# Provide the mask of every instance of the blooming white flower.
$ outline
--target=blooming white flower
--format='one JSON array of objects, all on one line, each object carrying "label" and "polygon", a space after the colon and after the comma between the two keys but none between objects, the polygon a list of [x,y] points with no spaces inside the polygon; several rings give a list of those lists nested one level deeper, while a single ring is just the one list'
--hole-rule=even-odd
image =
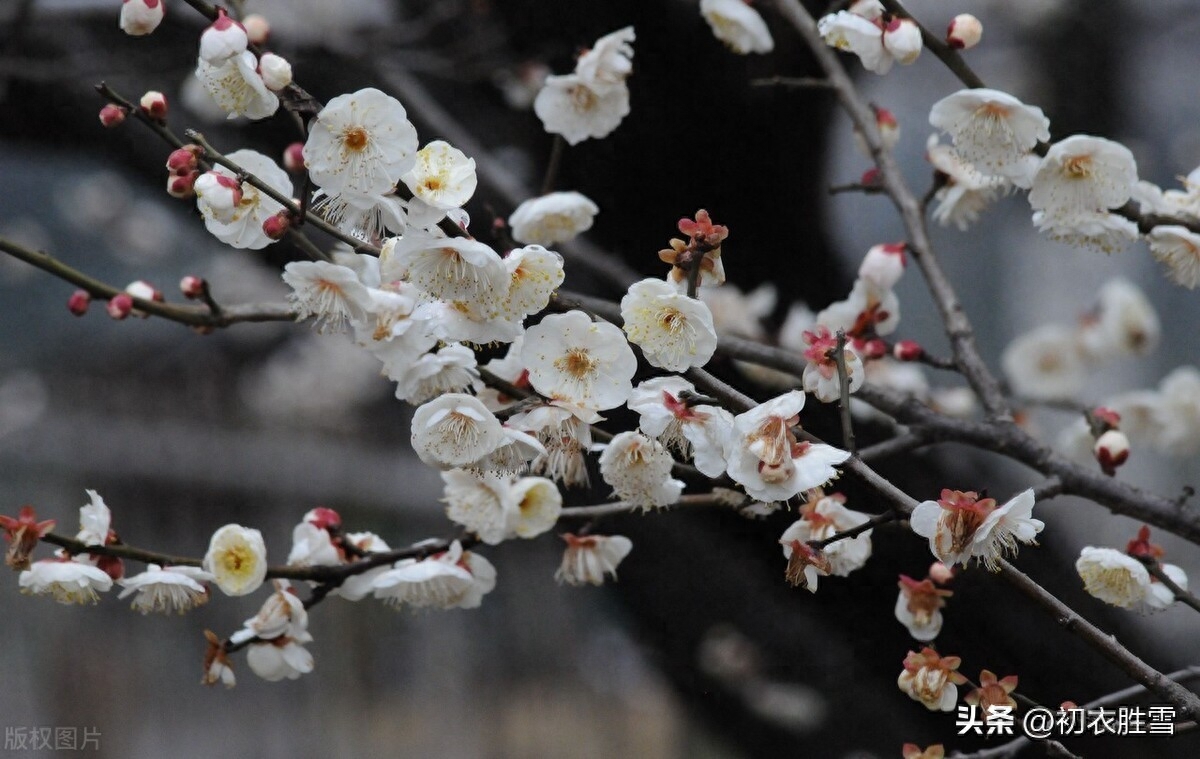
[{"label": "blooming white flower", "polygon": [[226,594],[232,596],[247,595],[257,589],[264,581],[267,568],[266,546],[259,530],[229,523],[214,533],[203,561],[203,569],[213,575],[215,583]]},{"label": "blooming white flower", "polygon": [[1028,197],[1033,210],[1044,212],[1044,222],[1058,226],[1071,226],[1076,219],[1123,205],[1130,197],[1137,178],[1137,166],[1131,151],[1123,145],[1106,139],[1084,135],[1074,135],[1052,145],[1035,173]]},{"label": "blooming white flower", "polygon": [[568,533],[561,535],[567,544],[561,565],[554,575],[557,582],[576,586],[586,583],[598,586],[604,583],[606,574],[616,580],[616,568],[632,549],[632,543],[628,538],[618,535],[603,536],[599,535],[578,536]]},{"label": "blooming white flower", "polygon": [[465,205],[474,193],[477,185],[477,179],[474,159],[468,157],[460,150],[440,139],[429,143],[417,152],[414,166],[400,178],[418,199],[433,208],[447,210]]},{"label": "blooming white flower", "polygon": [[1035,400],[1055,400],[1075,397],[1082,389],[1087,377],[1087,370],[1076,331],[1061,325],[1050,324],[1041,326],[1013,340],[1005,349],[1001,358],[1002,368],[1014,394]]},{"label": "blooming white flower", "polygon": [[700,12],[712,29],[715,36],[735,53],[744,55],[750,53],[767,53],[773,50],[775,44],[766,24],[759,13],[751,6],[741,0],[700,0]]},{"label": "blooming white flower", "polygon": [[215,580],[212,574],[195,567],[185,566],[162,567],[156,564],[149,564],[146,570],[132,577],[124,578],[117,581],[124,588],[117,598],[122,599],[136,593],[131,608],[143,614],[154,612],[169,613],[174,612],[181,613],[208,602],[210,597],[209,590],[201,583]]},{"label": "blooming white flower", "polygon": [[133,36],[142,36],[152,33],[159,25],[165,16],[165,9],[164,0],[123,0],[119,17],[119,28],[127,34]]},{"label": "blooming white flower", "polygon": [[866,279],[857,278],[847,298],[833,303],[817,314],[815,322],[829,328],[832,333],[843,329],[849,337],[859,337],[873,331],[877,335],[882,336],[892,333],[898,326],[900,317],[899,300],[891,289],[881,290]]},{"label": "blooming white flower", "polygon": [[388,192],[416,164],[417,134],[400,102],[377,89],[368,88],[332,98],[309,125],[310,132],[302,152],[312,180],[328,193],[336,194],[345,191],[366,195],[380,195]]},{"label": "blooming white flower", "polygon": [[551,529],[557,522],[562,509],[562,494],[551,480],[540,477],[524,477],[511,484],[505,495],[507,501],[514,506],[518,516],[513,532],[517,537],[528,538],[535,537]]},{"label": "blooming white flower", "polygon": [[[828,403],[838,400],[841,395],[840,373],[837,364],[838,339],[823,325],[818,325],[813,331],[803,333],[807,347],[803,354],[807,362],[802,378],[804,389],[812,393],[822,402]],[[842,350],[848,381],[848,394],[857,391],[864,384],[866,373],[863,363],[856,352],[847,343]]]},{"label": "blooming white flower", "polygon": [[590,49],[581,54],[577,62],[575,73],[585,80],[601,86],[610,85],[622,85],[632,72],[633,43],[636,39],[635,30],[631,25],[600,37]]},{"label": "blooming white flower", "polygon": [[576,74],[557,76],[549,76],[534,101],[534,110],[548,133],[561,135],[571,146],[590,138],[603,138],[615,130],[630,111],[629,89],[624,82],[614,85],[599,85]]},{"label": "blooming white flower", "polygon": [[242,629],[232,635],[230,641],[236,645],[255,638],[266,641],[281,638],[304,638],[308,623],[308,614],[301,600],[287,580],[274,580],[275,590],[264,602],[255,616],[245,621]]},{"label": "blooming white flower", "polygon": [[494,450],[505,441],[500,422],[475,396],[452,392],[428,402],[416,409],[412,422],[411,442],[422,461],[428,465],[445,470],[470,465]]},{"label": "blooming white flower", "polygon": [[1036,536],[1044,527],[1044,522],[1030,517],[1035,501],[1032,489],[1023,491],[998,508],[994,499],[980,497],[975,493],[943,489],[939,501],[925,501],[918,505],[910,516],[910,525],[915,533],[928,539],[932,553],[947,566],[966,563],[974,557],[992,571],[997,571],[999,560],[1006,554],[1015,554],[1018,542],[1034,544]]},{"label": "blooming white flower", "polygon": [[327,529],[305,520],[295,526],[293,530],[292,547],[287,560],[287,565],[298,566],[334,566],[343,563],[342,558]]},{"label": "blooming white flower", "polygon": [[1016,98],[1001,91],[983,88],[961,90],[938,101],[931,109],[930,125],[949,134],[961,158],[983,173],[1005,176],[1020,186],[1029,186],[1031,163],[1028,157],[1033,147],[1040,141],[1049,141],[1049,121],[1040,108],[1026,105]]},{"label": "blooming white flower", "polygon": [[933,580],[928,578],[919,582],[902,574],[899,580],[900,591],[895,608],[895,617],[904,625],[915,640],[926,642],[934,640],[940,632],[943,622],[942,608],[945,604],[945,598],[952,595],[952,591],[937,588]]},{"label": "blooming white flower", "polygon": [[311,636],[306,632],[303,639],[282,638],[271,642],[251,645],[246,656],[247,664],[255,674],[264,679],[273,682],[285,679],[295,679],[314,670],[314,662],[311,654],[301,643],[311,641]]},{"label": "blooming white flower", "polygon": [[354,271],[348,267],[323,261],[300,261],[288,263],[284,268],[283,281],[293,289],[288,298],[299,320],[313,316],[320,330],[329,327],[339,331],[348,322],[352,324],[365,324],[368,319],[368,309],[372,307],[371,296]]},{"label": "blooming white flower", "polygon": [[920,29],[912,19],[895,17],[884,26],[883,41],[884,49],[902,65],[910,65],[918,58],[923,48],[923,44]]},{"label": "blooming white flower", "polygon": [[1195,289],[1200,282],[1200,236],[1185,227],[1175,225],[1155,226],[1147,235],[1150,249],[1155,258],[1166,266],[1171,280],[1189,289]]},{"label": "blooming white flower", "polygon": [[500,476],[511,477],[528,469],[531,463],[547,453],[546,448],[535,436],[523,430],[510,426],[503,426],[504,442],[484,457],[470,465],[471,470]]},{"label": "blooming white flower", "polygon": [[113,581],[108,573],[83,561],[55,559],[34,561],[28,569],[22,571],[18,579],[20,591],[25,594],[49,595],[62,604],[95,604],[98,599],[98,592],[107,592],[112,586]]},{"label": "blooming white flower", "polygon": [[827,45],[857,55],[867,69],[881,75],[888,73],[896,59],[884,47],[882,27],[875,21],[847,11],[840,12],[825,16],[818,21],[818,31]]},{"label": "blooming white flower", "polygon": [[1123,355],[1142,356],[1156,348],[1161,335],[1161,325],[1153,306],[1143,292],[1132,281],[1119,277],[1108,281],[1099,290],[1094,308],[1083,317],[1080,333],[1081,346],[1087,356],[1095,360],[1103,360]]},{"label": "blooming white flower", "polygon": [[199,57],[195,75],[220,109],[227,113],[230,119],[241,115],[254,120],[267,118],[277,112],[280,102],[278,96],[267,87],[258,71],[258,60],[253,53],[247,50],[214,64]]},{"label": "blooming white flower", "polygon": [[933,648],[925,648],[919,653],[909,651],[904,662],[904,669],[898,679],[898,687],[913,699],[919,701],[930,711],[953,711],[957,702],[957,685],[967,682],[965,676],[956,671],[962,662],[959,656],[940,656]]},{"label": "blooming white flower", "polygon": [[625,402],[632,391],[632,379],[637,367],[636,357],[620,329],[606,322],[594,322],[581,310],[547,316],[537,325],[527,330],[520,360],[528,368],[530,384],[542,395],[599,410],[615,408]]},{"label": "blooming white flower", "polygon": [[436,298],[465,304],[471,316],[486,318],[495,315],[507,296],[510,277],[500,256],[490,246],[476,240],[463,238],[439,238],[418,234],[411,234],[399,239],[390,250],[389,258],[381,264],[385,273],[398,268],[406,270],[406,279]]},{"label": "blooming white flower", "polygon": [[793,528],[786,531],[779,541],[783,548],[783,555],[788,561],[785,577],[792,586],[807,589],[811,594],[817,591],[819,577],[828,576],[830,569],[829,561],[822,551],[814,548],[794,535],[796,524]]},{"label": "blooming white flower", "polygon": [[792,391],[762,404],[751,410],[735,417],[729,452],[728,473],[754,499],[765,502],[784,501],[803,491],[821,486],[839,475],[835,467],[850,457],[849,453],[825,444],[798,441],[791,428],[798,424],[798,415],[804,404],[804,392]]},{"label": "blooming white flower", "polygon": [[568,486],[587,485],[589,481],[584,453],[592,446],[592,440],[590,424],[600,421],[601,417],[592,410],[560,401],[555,401],[549,405],[538,406],[509,420],[512,426],[535,433],[544,450],[530,464],[530,473],[541,474]]},{"label": "blooming white flower", "polygon": [[944,184],[935,194],[938,205],[933,212],[933,218],[942,226],[953,224],[963,231],[978,218],[980,214],[1010,184],[1006,178],[982,174],[972,165],[962,159],[953,146],[941,144],[937,134],[931,134],[927,142],[926,158],[943,177]]},{"label": "blooming white flower", "polygon": [[[845,497],[840,494],[826,496],[819,491],[801,508],[801,518],[791,525],[779,539],[786,548],[793,541],[807,542],[825,540],[837,534],[857,527],[868,521],[869,515],[844,507]],[[846,576],[864,565],[872,553],[871,530],[867,530],[859,535],[831,543],[822,550],[828,564],[827,573],[837,576]]]},{"label": "blooming white flower", "polygon": [[634,390],[627,404],[629,409],[640,414],[639,427],[645,434],[655,438],[669,449],[674,449],[687,458],[693,458],[697,468],[708,477],[718,477],[725,472],[728,442],[733,426],[733,415],[724,409],[708,405],[689,405],[680,399],[684,392],[696,392],[692,384],[679,377],[670,376],[654,378],[640,383]]},{"label": "blooming white flower", "polygon": [[[223,166],[215,166],[212,170],[199,177],[194,185],[197,207],[204,219],[207,230],[221,241],[236,248],[258,250],[275,242],[263,231],[263,222],[283,210],[283,205],[274,200],[248,182],[240,182],[231,170]],[[252,150],[242,149],[229,154],[228,159],[284,196],[291,197],[294,187],[288,174],[267,156]]]},{"label": "blooming white flower", "polygon": [[508,220],[513,238],[520,242],[547,245],[568,241],[592,227],[595,215],[599,212],[598,206],[583,194],[573,191],[551,193],[524,201],[513,211]]},{"label": "blooming white flower", "polygon": [[332,194],[322,189],[314,193],[310,210],[318,214],[327,222],[337,227],[340,231],[372,243],[379,241],[388,230],[395,232],[404,231],[412,222],[406,206],[394,193],[376,194],[363,194],[347,191]]},{"label": "blooming white flower", "polygon": [[90,503],[80,508],[80,530],[75,539],[89,546],[104,545],[107,541],[111,523],[111,511],[97,491],[90,489],[86,490]]},{"label": "blooming white flower", "polygon": [[[383,573],[389,571],[390,567],[385,565],[370,569],[365,572],[347,577],[332,593],[351,601],[358,601],[372,593],[374,580]],[[344,541],[353,546],[360,552],[376,553],[390,550],[388,544],[376,534],[369,532],[359,532],[344,534]]]},{"label": "blooming white flower", "polygon": [[498,544],[514,533],[520,514],[515,503],[506,498],[510,483],[495,475],[477,474],[460,469],[441,472],[445,487],[443,500],[446,504],[447,518],[474,533],[484,542],[490,545]]},{"label": "blooming white flower", "polygon": [[649,364],[672,371],[681,372],[693,366],[704,366],[713,356],[718,342],[711,312],[703,302],[679,293],[666,281],[650,278],[633,284],[621,302],[621,314],[629,341],[639,346]]},{"label": "blooming white flower", "polygon": [[398,399],[417,405],[447,393],[462,393],[479,377],[474,351],[458,342],[441,347],[437,352],[424,354],[411,363],[404,365],[400,375],[394,375],[395,363],[389,363],[384,370],[389,378],[397,382],[395,394]]},{"label": "blooming white flower", "polygon": [[553,292],[562,284],[565,276],[562,256],[539,245],[532,244],[510,251],[503,261],[510,278],[507,294],[502,311],[507,318],[519,321],[531,314],[537,313],[545,309]]},{"label": "blooming white flower", "polygon": [[1078,247],[1091,247],[1110,254],[1124,249],[1132,242],[1138,239],[1139,232],[1136,224],[1130,220],[1112,213],[1104,212],[1082,213],[1063,223],[1052,220],[1039,210],[1033,214],[1032,222],[1041,232],[1045,232],[1053,240]]},{"label": "blooming white flower", "polygon": [[522,334],[522,321],[507,318],[502,310],[504,293],[497,293],[502,300],[498,307],[490,297],[482,302],[462,300],[449,301],[437,300],[421,304],[413,315],[414,320],[424,323],[423,332],[442,342],[460,342],[480,346],[496,343],[509,343]]},{"label": "blooming white flower", "polygon": [[599,458],[600,471],[606,483],[613,487],[614,493],[620,499],[647,509],[668,506],[678,501],[684,486],[683,482],[670,478],[673,459],[661,444],[635,431],[626,431],[616,435],[609,443]]},{"label": "blooming white flower", "polygon": [[224,9],[218,8],[216,20],[201,33],[199,55],[202,60],[215,65],[246,51],[248,44],[248,36],[243,25],[228,16]]},{"label": "blooming white flower", "polygon": [[[1152,577],[1144,564],[1135,558],[1115,549],[1088,546],[1083,548],[1076,564],[1076,569],[1084,583],[1085,590],[1095,597],[1110,604],[1131,610],[1152,611],[1165,608],[1174,601],[1174,596],[1169,589]],[[1187,589],[1187,577],[1179,567],[1165,563],[1162,568],[1168,576],[1183,588]]]},{"label": "blooming white flower", "polygon": [[374,596],[397,608],[405,604],[413,607],[460,608],[474,608],[479,606],[483,596],[494,588],[496,577],[494,567],[483,557],[472,552],[464,552],[459,541],[454,541],[448,550],[421,560],[406,559],[396,563],[393,568],[378,576],[373,583]]}]

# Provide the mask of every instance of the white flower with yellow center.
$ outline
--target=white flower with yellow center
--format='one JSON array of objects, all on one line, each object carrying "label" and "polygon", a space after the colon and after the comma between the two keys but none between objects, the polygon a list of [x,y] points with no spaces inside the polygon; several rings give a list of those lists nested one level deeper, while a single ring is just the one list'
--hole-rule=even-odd
[{"label": "white flower with yellow center", "polygon": [[195,75],[218,106],[232,118],[243,116],[255,120],[267,118],[275,113],[279,106],[279,97],[267,87],[258,71],[258,60],[252,52],[244,51],[215,64],[198,57]]},{"label": "white flower with yellow center", "polygon": [[437,140],[430,143],[417,152],[415,166],[400,177],[412,192],[414,196],[430,207],[441,210],[460,207],[466,204],[476,190],[477,184],[475,161],[445,141]]},{"label": "white flower with yellow center", "polygon": [[511,484],[505,495],[506,500],[515,507],[518,517],[517,522],[513,530],[515,535],[522,538],[533,538],[551,529],[557,522],[562,510],[562,494],[552,480],[541,477],[524,477]]},{"label": "white flower with yellow center", "polygon": [[508,481],[493,475],[473,473],[460,469],[441,472],[444,485],[444,496],[442,500],[446,505],[446,514],[449,519],[477,535],[480,540],[490,545],[499,544],[513,533],[520,516],[515,504],[507,499]]},{"label": "white flower with yellow center", "polygon": [[374,596],[397,608],[407,605],[416,608],[432,607],[445,609],[454,608],[474,608],[480,606],[483,596],[494,588],[496,580],[495,568],[485,558],[472,552],[465,552],[458,541],[454,541],[448,550],[423,559],[406,559],[396,563],[393,568],[376,577],[373,584]]},{"label": "white flower with yellow center", "polygon": [[514,416],[508,421],[512,426],[535,435],[543,450],[530,463],[530,473],[544,475],[567,486],[586,486],[589,482],[585,454],[592,444],[591,424],[603,420],[594,410],[560,401],[555,401],[550,405],[538,406],[528,411]]},{"label": "white flower with yellow center", "polygon": [[164,568],[156,564],[149,564],[146,570],[132,577],[120,579],[118,583],[124,588],[117,598],[122,599],[136,593],[131,608],[141,613],[159,612],[168,614],[172,612],[182,613],[209,600],[210,594],[202,583],[214,580],[213,575],[198,568],[187,566],[172,566]]},{"label": "white flower with yellow center", "polygon": [[479,241],[463,238],[437,238],[420,234],[411,234],[399,239],[391,248],[388,260],[383,263],[384,272],[393,271],[398,268],[406,272],[406,279],[436,299],[464,304],[470,316],[485,319],[495,315],[507,296],[510,277],[500,256],[489,246]]},{"label": "white flower with yellow center", "polygon": [[478,399],[470,395],[453,393],[442,396],[419,407],[414,415],[411,431],[411,442],[421,460],[428,465],[444,470],[467,466],[487,455],[506,441],[499,421]]},{"label": "white flower with yellow center", "polygon": [[703,302],[680,293],[666,281],[650,278],[634,284],[621,300],[621,312],[625,331],[631,342],[639,346],[650,364],[671,371],[681,372],[693,366],[702,366],[710,360],[716,349],[717,337],[711,312]]},{"label": "white flower with yellow center", "polygon": [[579,192],[565,191],[551,193],[522,202],[507,220],[514,240],[526,243],[545,245],[568,241],[591,228],[599,208],[594,202]]},{"label": "white flower with yellow center", "polygon": [[1172,281],[1189,289],[1195,289],[1200,282],[1200,236],[1185,227],[1173,225],[1155,227],[1147,235],[1150,249],[1156,260],[1164,264]]},{"label": "white flower with yellow center", "polygon": [[550,315],[526,332],[520,360],[528,368],[530,384],[542,395],[597,410],[612,409],[625,402],[632,391],[632,380],[638,362],[620,329],[606,322],[594,322],[582,311],[570,311],[564,314]]},{"label": "white flower with yellow center", "polygon": [[[1123,608],[1145,612],[1151,612],[1163,609],[1175,601],[1175,596],[1164,584],[1152,577],[1144,564],[1135,558],[1113,548],[1097,548],[1089,546],[1082,549],[1076,568],[1088,593],[1105,602]],[[1163,563],[1162,568],[1167,576],[1183,589],[1187,589],[1188,583],[1186,575],[1178,566]]]},{"label": "white flower with yellow center", "polygon": [[712,29],[715,36],[735,53],[744,55],[750,53],[767,53],[773,50],[774,44],[769,29],[759,13],[752,7],[741,0],[701,0],[700,12]]},{"label": "white flower with yellow center", "polygon": [[684,458],[692,458],[697,469],[708,477],[719,477],[725,472],[728,440],[733,427],[733,415],[724,409],[708,405],[690,405],[683,400],[684,393],[695,393],[695,388],[681,377],[669,376],[654,378],[640,383],[634,390],[627,404],[629,409],[640,415],[639,428],[647,435],[655,438],[667,448],[676,450]]},{"label": "white flower with yellow center", "polygon": [[224,593],[231,596],[247,595],[263,584],[267,569],[266,545],[259,530],[235,524],[230,524],[222,527],[212,536],[208,550],[203,561],[203,569],[212,574],[215,582]]},{"label": "white flower with yellow center", "polygon": [[310,124],[310,133],[303,150],[304,159],[313,182],[330,195],[348,191],[364,195],[381,195],[391,190],[400,178],[414,166],[417,147],[417,134],[400,102],[377,89],[368,88],[349,94],[342,95],[331,99]]},{"label": "white flower with yellow center", "polygon": [[555,574],[555,581],[575,586],[587,583],[598,586],[603,584],[607,575],[617,579],[616,568],[632,549],[632,543],[628,538],[618,535],[605,536],[601,535],[589,535],[581,536],[568,533],[561,535],[567,544],[560,567]]},{"label": "white flower with yellow center", "polygon": [[[223,166],[214,166],[212,171],[198,178],[195,186],[197,207],[204,219],[207,230],[224,243],[240,249],[259,250],[275,242],[263,232],[263,222],[283,210],[283,206],[249,183],[243,181],[236,192],[231,192],[231,186],[236,187],[239,180],[232,171]],[[291,197],[294,189],[290,177],[270,158],[253,150],[243,149],[229,153],[228,158],[243,169],[286,197]]]},{"label": "white flower with yellow center", "polygon": [[347,267],[323,261],[290,262],[285,267],[282,278],[293,290],[288,299],[296,313],[297,321],[314,316],[319,329],[331,328],[339,331],[348,323],[355,325],[365,325],[368,320],[368,310],[373,308],[371,296],[354,271]]},{"label": "white flower with yellow center", "polygon": [[961,158],[982,173],[1007,177],[1019,186],[1028,187],[1031,176],[1030,168],[1037,163],[1028,156],[1039,141],[1049,141],[1049,120],[1040,108],[1029,106],[1007,93],[985,88],[960,90],[935,103],[930,112],[930,125],[950,135]]},{"label": "white flower with yellow center", "polygon": [[394,362],[385,365],[385,370],[392,370],[388,378],[398,382],[395,394],[398,399],[417,405],[447,393],[458,393],[467,389],[479,376],[474,352],[463,344],[455,343],[443,347],[436,352],[423,354],[413,362],[399,365],[402,369],[398,374],[394,372],[398,365]]},{"label": "white flower with yellow center", "polygon": [[614,131],[630,111],[630,99],[628,87],[624,83],[600,86],[575,74],[560,76],[549,76],[534,101],[534,110],[548,133],[561,135],[569,144],[574,145],[590,138],[602,138]]},{"label": "white flower with yellow center", "polygon": [[1136,162],[1130,150],[1121,144],[1102,138],[1083,135],[1074,135],[1054,144],[1044,157],[1035,175],[1029,194],[1029,201],[1033,209],[1044,214],[1044,224],[1072,227],[1076,220],[1120,206],[1130,199],[1137,177]]},{"label": "white flower with yellow center", "polygon": [[565,275],[562,256],[539,245],[532,244],[511,251],[504,259],[504,265],[509,274],[510,280],[507,297],[502,310],[507,318],[520,322],[527,316],[541,311],[546,307],[552,294],[562,283]]},{"label": "white flower with yellow center", "polygon": [[682,482],[671,478],[671,471],[674,461],[663,445],[635,431],[628,431],[617,434],[606,447],[599,458],[600,470],[605,482],[613,487],[614,495],[624,501],[635,504],[645,509],[658,508],[670,505],[678,501],[684,486]]},{"label": "white flower with yellow center", "polygon": [[104,571],[81,561],[49,559],[34,562],[18,576],[21,593],[37,595],[49,595],[61,604],[95,604],[98,599],[98,592],[107,592],[112,586],[112,578]]}]

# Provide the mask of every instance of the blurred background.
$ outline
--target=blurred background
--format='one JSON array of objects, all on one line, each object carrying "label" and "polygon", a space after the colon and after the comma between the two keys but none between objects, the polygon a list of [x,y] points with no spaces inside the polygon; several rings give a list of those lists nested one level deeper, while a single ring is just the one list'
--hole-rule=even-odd
[{"label": "blurred background", "polygon": [[[333,598],[312,612],[314,672],[295,682],[264,683],[235,657],[239,681],[234,691],[199,687],[205,627],[226,636],[257,611],[263,597],[222,598],[183,617],[138,617],[112,596],[90,609],[20,597],[13,581],[0,584],[0,721],[7,728],[71,726],[100,731],[98,757],[208,757],[234,749],[251,756],[642,757],[899,757],[902,742],[979,748],[980,740],[956,742],[953,714],[929,714],[895,687],[905,652],[916,647],[892,615],[898,573],[922,577],[930,560],[926,546],[894,525],[875,531],[875,558],[853,577],[824,579],[816,596],[786,586],[777,539],[795,515],[749,520],[733,514],[665,514],[607,519],[596,530],[630,535],[635,546],[615,587],[562,588],[553,582],[562,544],[553,534],[487,549],[500,581],[479,610],[414,614]],[[245,0],[244,11],[265,13],[274,27],[270,48],[292,61],[298,82],[320,100],[372,85],[401,98],[424,141],[446,138],[477,159],[483,182],[469,209],[479,231],[540,185],[551,142],[528,107],[542,75],[570,71],[575,55],[601,35],[632,23],[636,32],[631,114],[614,134],[567,150],[557,188],[581,190],[602,207],[590,237],[648,277],[662,275],[656,252],[675,231],[675,220],[704,207],[733,231],[724,253],[731,285],[776,296],[763,312],[765,336],[797,300],[819,309],[843,296],[868,246],[903,238],[900,223],[883,197],[827,193],[868,168],[825,92],[749,86],[753,78],[815,74],[801,44],[769,8],[761,8],[777,42],[774,54],[742,58],[722,49],[690,0],[587,2],[583,0]],[[370,358],[341,337],[287,324],[245,325],[204,337],[167,321],[111,321],[97,304],[80,320],[64,308],[72,288],[19,262],[0,257],[0,514],[31,504],[72,534],[86,487],[98,490],[113,509],[115,529],[131,544],[199,556],[215,528],[232,521],[262,529],[274,564],[286,557],[292,526],[317,504],[339,509],[349,530],[376,530],[393,545],[454,533],[442,512],[440,479],[410,454],[407,412]],[[279,267],[295,253],[278,244],[260,254],[223,247],[205,232],[193,207],[162,192],[168,147],[134,121],[112,131],[99,127],[94,83],[104,80],[131,99],[152,88],[171,98],[173,129],[198,128],[225,152],[248,146],[277,157],[296,134],[285,116],[250,124],[215,114],[191,78],[202,18],[177,0],[153,36],[130,39],[117,28],[118,0],[6,0],[0,21],[0,235],[46,251],[118,287],[141,277],[172,294],[181,275],[206,276],[219,302],[282,301]],[[984,43],[967,57],[986,81],[1046,110],[1056,138],[1080,131],[1121,140],[1136,153],[1141,177],[1167,187],[1200,163],[1200,108],[1193,77],[1200,15],[1187,0],[913,1],[910,10],[936,30],[958,12],[973,12],[985,22]],[[1117,390],[1153,386],[1172,368],[1196,362],[1195,295],[1168,282],[1141,242],[1111,257],[1038,239],[1022,194],[1003,199],[970,231],[936,229],[935,240],[994,367],[1007,342],[1040,323],[1076,321],[1105,281],[1123,275],[1148,293],[1163,322],[1162,345],[1149,357],[1115,363],[1090,379],[1082,401],[1098,402]],[[939,649],[964,656],[966,673],[1019,674],[1023,693],[1047,705],[1092,699],[1129,682],[986,572],[958,578]],[[1019,565],[1163,671],[1197,662],[1192,611],[1175,607],[1149,619],[1112,611],[1082,593],[1072,565],[1081,545],[1123,546],[1138,525],[1065,497],[1038,508],[1049,524],[1040,549],[1023,549]],[[896,150],[914,187],[924,190],[931,172],[923,157],[929,106],[959,85],[930,55],[880,78],[847,61],[873,102],[896,113],[903,133]],[[956,446],[939,446],[881,467],[920,500],[947,486],[1006,494],[1029,485],[1030,473]],[[1196,480],[1196,461],[1136,453],[1121,477],[1170,495]],[[948,352],[916,271],[901,282],[902,336]],[[1196,756],[1195,737],[1070,743],[1087,757]],[[620,296],[581,267],[567,270],[569,287]],[[1200,573],[1195,551],[1156,533],[1174,563]],[[1051,439],[1073,416],[1040,409],[1029,417]],[[838,483],[855,510],[881,510],[849,477]],[[836,420],[811,407],[805,426],[836,438]],[[718,363],[714,368],[764,398],[774,395]],[[606,500],[600,490],[571,495],[580,504]]]}]

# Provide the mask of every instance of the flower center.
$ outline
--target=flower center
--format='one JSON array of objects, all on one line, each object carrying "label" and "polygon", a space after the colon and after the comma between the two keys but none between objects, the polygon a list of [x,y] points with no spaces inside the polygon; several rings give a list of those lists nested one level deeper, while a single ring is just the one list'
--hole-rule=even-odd
[{"label": "flower center", "polygon": [[672,335],[677,334],[685,328],[687,324],[687,318],[679,311],[672,308],[666,308],[658,313],[658,320],[661,326]]},{"label": "flower center", "polygon": [[1082,155],[1080,156],[1072,156],[1064,162],[1062,171],[1065,176],[1071,179],[1081,180],[1090,178],[1093,173],[1092,157],[1088,155]]},{"label": "flower center", "polygon": [[343,144],[348,148],[355,151],[361,151],[365,149],[369,142],[369,135],[366,129],[361,126],[352,126],[344,129],[342,135]]},{"label": "flower center", "polygon": [[598,98],[592,90],[584,85],[580,84],[573,87],[569,90],[569,94],[572,105],[576,111],[584,112],[589,111],[596,105]]},{"label": "flower center", "polygon": [[221,559],[222,565],[226,571],[235,574],[241,572],[244,564],[250,563],[251,559],[248,552],[244,546],[239,546],[228,549],[223,555]]},{"label": "flower center", "polygon": [[600,362],[595,358],[591,357],[586,349],[580,348],[573,348],[567,351],[566,355],[555,360],[554,364],[555,368],[580,380],[593,373]]}]

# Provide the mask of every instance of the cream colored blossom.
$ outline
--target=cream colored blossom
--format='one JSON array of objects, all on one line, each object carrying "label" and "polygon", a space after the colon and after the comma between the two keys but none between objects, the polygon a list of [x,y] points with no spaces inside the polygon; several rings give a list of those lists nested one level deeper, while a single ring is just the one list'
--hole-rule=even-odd
[{"label": "cream colored blossom", "polygon": [[262,585],[267,571],[266,545],[259,530],[235,524],[230,524],[222,527],[212,536],[208,550],[203,561],[203,569],[213,575],[215,583],[226,594],[232,596],[248,595]]}]

